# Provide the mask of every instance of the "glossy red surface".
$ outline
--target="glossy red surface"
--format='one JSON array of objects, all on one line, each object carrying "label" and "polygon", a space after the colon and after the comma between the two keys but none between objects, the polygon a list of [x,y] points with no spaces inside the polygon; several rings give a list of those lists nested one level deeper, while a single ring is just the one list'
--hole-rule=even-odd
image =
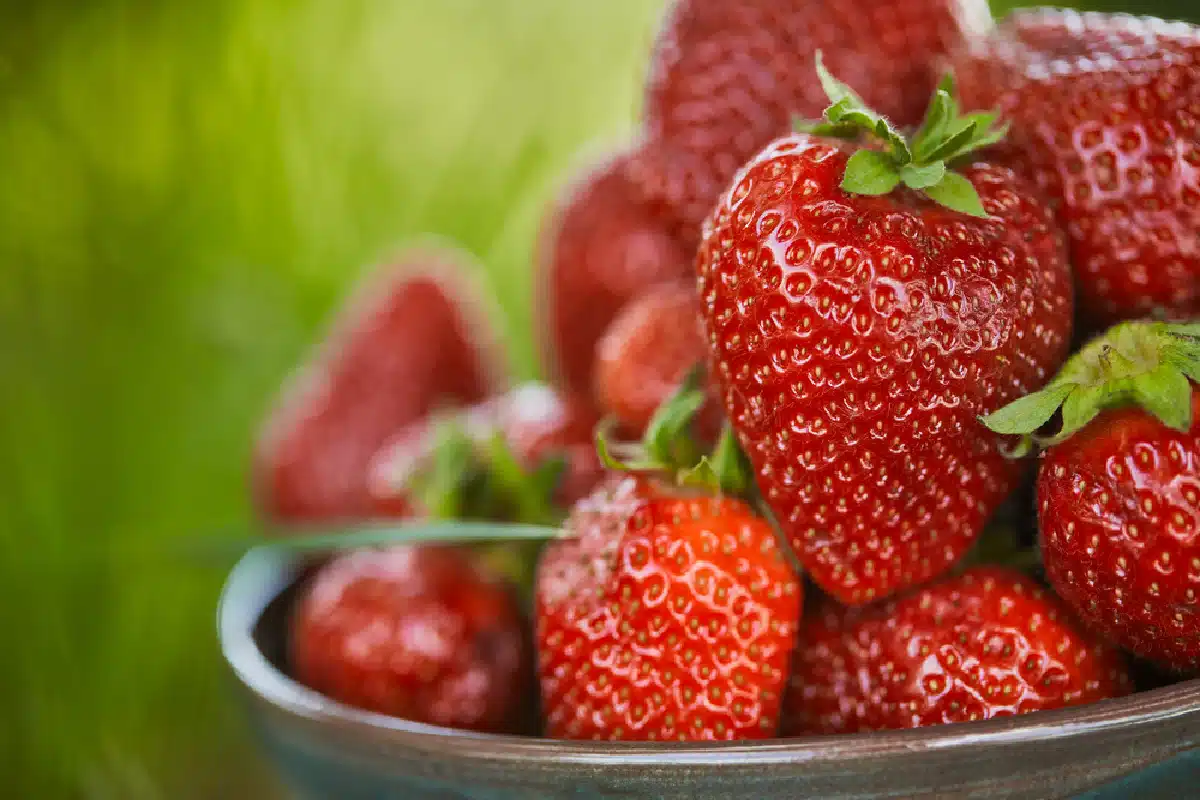
[{"label": "glossy red surface", "polygon": [[[1139,408],[1106,412],[1074,436],[1050,449],[1042,461],[1037,486],[1043,557],[1049,578],[1059,592],[1091,626],[1135,653],[1181,671],[1200,672],[1200,469],[1200,422],[1194,422],[1190,434],[1171,430]],[[1200,419],[1200,389],[1192,388],[1193,419]]]},{"label": "glossy red surface", "polygon": [[1132,689],[1119,654],[1077,625],[1061,602],[1022,574],[998,568],[977,568],[878,606],[854,610],[830,604],[804,622],[788,705],[789,733],[854,733],[979,720],[1075,705],[1123,695]]},{"label": "glossy red surface", "polygon": [[982,164],[965,169],[992,217],[986,221],[949,211],[904,188],[881,197],[850,196],[839,188],[847,159],[846,146],[797,134],[778,141],[747,166],[715,212],[697,263],[712,368],[728,416],[758,474],[758,484],[812,579],[844,602],[863,603],[932,578],[947,569],[971,546],[986,520],[1013,487],[1022,467],[999,453],[999,441],[976,418],[1043,385],[1065,359],[1071,328],[1071,283],[1060,235],[1048,210],[1010,170]]},{"label": "glossy red surface", "polygon": [[801,585],[776,542],[771,528],[738,500],[670,494],[638,478],[620,476],[577,505],[566,527],[572,536],[549,544],[537,573],[536,626],[539,671],[547,735],[557,738],[697,741],[774,737],[801,605]]}]

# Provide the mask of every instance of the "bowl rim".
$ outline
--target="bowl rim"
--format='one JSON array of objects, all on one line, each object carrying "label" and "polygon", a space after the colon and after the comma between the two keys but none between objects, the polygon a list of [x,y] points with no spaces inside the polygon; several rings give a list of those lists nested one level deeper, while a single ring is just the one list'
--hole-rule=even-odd
[{"label": "bowl rim", "polygon": [[[1115,699],[1033,714],[907,730],[720,743],[576,741],[476,732],[425,724],[351,707],[328,698],[290,678],[270,662],[254,640],[255,627],[268,605],[294,582],[299,572],[297,559],[285,551],[267,546],[251,550],[235,565],[222,589],[217,612],[217,631],[222,654],[238,680],[256,699],[291,717],[314,723],[335,724],[340,732],[389,741],[410,748],[441,751],[452,744],[455,759],[552,762],[562,765],[709,767],[843,762],[848,758],[888,758],[935,751],[948,753],[1076,738],[1115,729],[1143,728],[1190,715],[1195,716],[1200,730],[1200,678]],[[1196,742],[1180,742],[1179,753],[1196,746]]]}]

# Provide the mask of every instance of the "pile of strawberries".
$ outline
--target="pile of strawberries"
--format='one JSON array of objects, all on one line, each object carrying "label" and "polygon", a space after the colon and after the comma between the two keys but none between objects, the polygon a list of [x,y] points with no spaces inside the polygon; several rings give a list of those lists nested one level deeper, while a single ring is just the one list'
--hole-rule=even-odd
[{"label": "pile of strawberries", "polygon": [[[1143,17],[1025,10],[994,26],[983,0],[865,0],[853,5],[802,0],[679,0],[665,20],[650,67],[641,141],[584,175],[552,211],[539,254],[539,330],[550,382],[508,389],[457,253],[413,251],[347,309],[326,346],[288,390],[262,436],[255,466],[256,500],[281,535],[397,519],[397,536],[427,532],[430,540],[336,552],[308,576],[293,614],[290,669],[298,680],[343,703],[433,724],[564,738],[716,741],[877,730],[969,721],[1103,700],[1131,692],[1130,664],[1147,664],[1172,679],[1200,672],[1200,330],[1200,220],[1200,29]],[[1037,568],[1020,571],[1029,551],[995,555],[1005,530],[989,524],[1036,468]]]}]

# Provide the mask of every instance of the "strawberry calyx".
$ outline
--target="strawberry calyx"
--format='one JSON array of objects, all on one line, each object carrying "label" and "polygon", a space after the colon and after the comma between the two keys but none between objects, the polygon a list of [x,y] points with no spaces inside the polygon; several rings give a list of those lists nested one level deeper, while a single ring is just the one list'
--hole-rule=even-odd
[{"label": "strawberry calyx", "polygon": [[711,453],[702,455],[692,433],[692,423],[707,400],[707,395],[702,387],[703,369],[698,365],[687,376],[674,393],[659,406],[651,420],[641,441],[633,443],[614,442],[609,439],[615,423],[606,420],[598,428],[595,436],[597,453],[603,465],[615,471],[666,473],[672,475],[678,485],[705,489],[718,494],[744,495],[752,485],[750,467],[730,425],[726,423]]},{"label": "strawberry calyx", "polygon": [[640,442],[625,442],[611,439],[617,424],[613,419],[604,419],[596,429],[595,440],[597,452],[601,462],[608,469],[631,472],[673,472],[696,463],[702,457],[691,433],[691,424],[707,398],[701,385],[703,372],[699,366],[691,370],[672,395],[662,402],[653,415]]},{"label": "strawberry calyx", "polygon": [[[1035,444],[1046,447],[1063,441],[1079,431],[1105,409],[1137,404],[1171,429],[1187,433],[1192,426],[1191,382],[1200,383],[1200,323],[1180,324],[1152,321],[1122,322],[1086,344],[1045,387],[979,419],[995,433],[1021,436],[1015,455],[1026,455]],[[1062,423],[1058,432],[1050,437],[1034,435],[1061,409]]]},{"label": "strawberry calyx", "polygon": [[565,461],[558,457],[545,458],[529,470],[519,462],[501,431],[497,430],[484,437],[473,437],[459,420],[452,418],[435,423],[435,443],[428,458],[414,470],[405,487],[430,519],[459,519],[510,520],[526,524],[558,524],[564,516],[551,500],[565,468]]},{"label": "strawberry calyx", "polygon": [[885,195],[902,184],[925,195],[938,204],[964,214],[984,218],[988,217],[976,190],[967,178],[951,169],[952,163],[976,151],[1000,141],[1008,130],[993,111],[962,114],[956,100],[953,77],[948,74],[936,89],[921,125],[910,139],[887,119],[867,106],[850,87],[833,76],[826,68],[819,50],[816,55],[816,70],[822,86],[831,102],[820,123],[798,123],[797,130],[815,135],[854,139],[865,136],[875,141],[880,147],[860,149],[849,158],[840,188],[847,192],[865,195]]}]

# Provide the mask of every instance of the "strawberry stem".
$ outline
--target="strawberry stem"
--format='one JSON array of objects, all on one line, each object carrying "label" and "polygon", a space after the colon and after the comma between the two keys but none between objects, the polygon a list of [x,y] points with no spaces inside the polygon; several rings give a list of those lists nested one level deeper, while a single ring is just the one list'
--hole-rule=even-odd
[{"label": "strawberry stem", "polygon": [[595,441],[598,457],[607,468],[620,471],[645,472],[672,472],[695,465],[701,456],[691,431],[692,422],[707,399],[702,387],[703,369],[699,364],[691,370],[674,393],[659,405],[649,423],[641,441],[633,443],[612,441],[612,434],[616,427],[616,420],[603,420],[596,430]]},{"label": "strawberry stem", "polygon": [[[1191,382],[1200,383],[1200,323],[1180,324],[1146,321],[1135,321],[1118,324],[1088,343],[1066,363],[1058,375],[1045,387],[981,418],[982,423],[996,433],[1023,436],[1017,451],[1028,451],[1034,442],[1044,447],[1063,441],[1083,428],[1103,410],[1128,405],[1140,406],[1170,428],[1183,432],[1189,431],[1192,424]],[[1047,438],[1033,435],[1061,409],[1062,424],[1058,433]]]},{"label": "strawberry stem", "polygon": [[799,130],[817,135],[856,139],[864,134],[879,141],[883,149],[861,149],[849,158],[841,186],[845,192],[867,195],[885,195],[901,184],[923,193],[938,204],[967,215],[984,218],[988,216],[974,187],[966,178],[950,169],[951,163],[1001,140],[1008,128],[997,123],[997,115],[991,112],[961,113],[956,100],[953,79],[948,75],[935,91],[922,124],[911,141],[887,119],[867,106],[848,86],[837,79],[827,70],[819,50],[816,55],[816,72],[831,104],[824,112],[824,122],[798,124]]}]

